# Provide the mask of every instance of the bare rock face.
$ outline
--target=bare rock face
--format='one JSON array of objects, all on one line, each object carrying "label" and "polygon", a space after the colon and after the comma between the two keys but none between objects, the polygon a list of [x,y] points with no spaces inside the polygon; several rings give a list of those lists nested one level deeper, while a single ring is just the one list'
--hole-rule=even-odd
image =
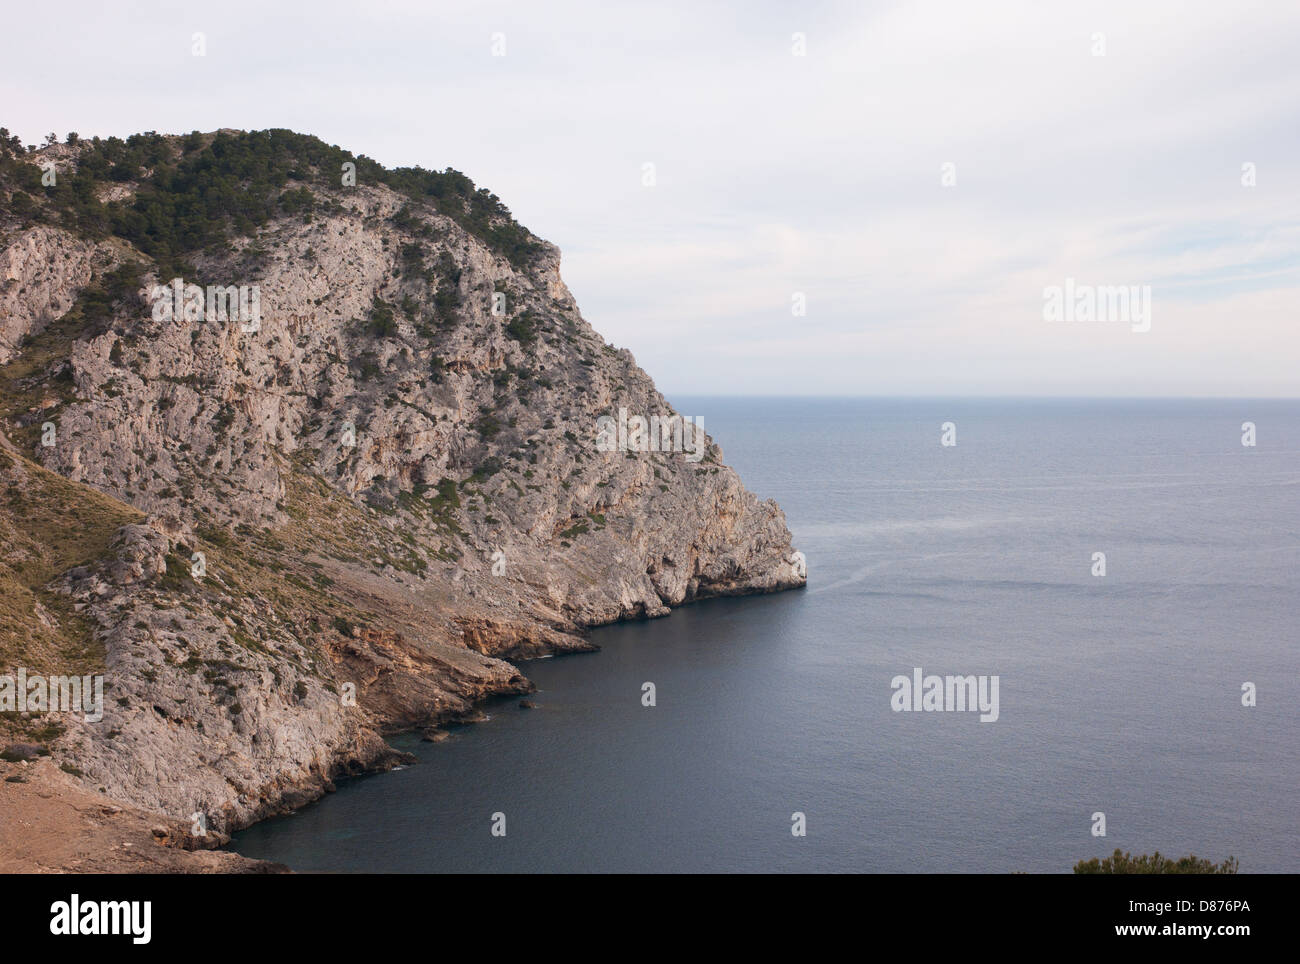
[{"label": "bare rock face", "polygon": [[73,304],[79,291],[90,279],[94,268],[103,265],[107,256],[102,245],[83,240],[61,229],[39,225],[0,242],[0,365],[15,357],[24,337],[38,333],[52,321],[66,313]]},{"label": "bare rock face", "polygon": [[[44,335],[42,371],[11,380],[4,415],[24,457],[148,514],[116,532],[104,557],[66,573],[55,583],[92,625],[107,684],[103,721],[73,723],[64,743],[88,787],[178,820],[200,812],[215,833],[227,831],[327,792],[337,775],[390,766],[399,759],[380,734],[464,718],[485,695],[529,692],[532,686],[506,659],[590,648],[584,629],[626,618],[660,616],[693,599],[796,588],[806,581],[780,507],[747,491],[712,439],[686,425],[676,446],[601,445],[601,420],[676,415],[629,353],[607,345],[584,320],[561,277],[559,250],[530,236],[525,252],[499,244],[501,224],[466,221],[442,202],[362,180],[354,187],[311,184],[307,214],[280,215],[227,243],[193,251],[186,278],[120,239],[92,240],[46,225],[0,234],[0,362],[12,361],[22,340],[78,308],[79,293],[111,267],[136,265],[140,289],[113,303],[110,317],[55,345]],[[256,290],[257,319],[210,311],[209,287]],[[171,293],[201,283],[202,311],[187,313]],[[52,424],[55,444],[37,441],[36,428]]]}]

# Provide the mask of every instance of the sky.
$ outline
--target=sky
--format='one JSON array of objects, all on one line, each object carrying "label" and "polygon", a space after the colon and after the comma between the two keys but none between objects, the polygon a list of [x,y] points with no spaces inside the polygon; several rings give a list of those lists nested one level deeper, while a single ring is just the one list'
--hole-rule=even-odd
[{"label": "sky", "polygon": [[[665,393],[799,395],[1300,396],[1300,2],[1191,0],[772,3],[673,2],[263,2],[9,4],[0,41],[0,124],[35,144],[48,132],[123,136],[140,131],[291,128],[394,166],[454,167],[497,194],[525,226],[563,249],[562,271],[585,317],[611,343],[629,348]],[[1049,320],[1044,305],[1069,283],[1072,296],[1133,285],[1129,308],[1113,301],[1095,319]]]}]

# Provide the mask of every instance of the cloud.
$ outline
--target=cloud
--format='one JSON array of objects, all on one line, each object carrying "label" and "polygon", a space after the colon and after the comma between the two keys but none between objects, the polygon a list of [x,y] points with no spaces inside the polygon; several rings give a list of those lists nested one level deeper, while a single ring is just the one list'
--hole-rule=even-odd
[{"label": "cloud", "polygon": [[[1300,290],[1300,126],[1300,7],[1279,2],[1111,2],[1083,5],[945,2],[831,3],[805,8],[745,4],[453,3],[137,5],[133,18],[74,3],[67,17],[51,18],[35,7],[11,10],[6,79],[0,85],[8,125],[34,143],[49,129],[94,133],[291,126],[392,164],[457,167],[498,194],[524,223],[565,250],[564,273],[587,317],[611,341],[629,347],[666,390],[681,392],[903,392],[1295,395],[1300,349],[1294,310]],[[1042,288],[1071,276],[1083,283],[1152,285],[1153,331],[1142,335],[1102,327],[1053,329],[1041,320]],[[191,32],[207,32],[208,57],[189,57]],[[790,314],[794,291],[807,295],[807,317]],[[492,33],[505,33],[507,56],[491,56]],[[791,55],[793,33],[806,34],[807,57]],[[655,163],[657,185],[641,185],[642,163]],[[1245,163],[1255,165],[1256,186],[1242,186]],[[941,184],[942,165],[953,164],[955,185]]]}]

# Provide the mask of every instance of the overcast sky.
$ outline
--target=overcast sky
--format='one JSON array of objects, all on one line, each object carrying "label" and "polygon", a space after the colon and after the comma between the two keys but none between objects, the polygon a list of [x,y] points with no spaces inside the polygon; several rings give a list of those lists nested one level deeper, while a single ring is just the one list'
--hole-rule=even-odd
[{"label": "overcast sky", "polygon": [[[563,248],[563,272],[586,318],[612,343],[630,348],[666,393],[833,394],[1300,395],[1300,4],[1292,0],[1057,2],[650,3],[275,2],[7,4],[0,44],[0,122],[33,144],[49,131],[84,135],[289,127],[392,165],[454,166],[500,196],[525,226]],[[1150,331],[1122,322],[1044,321],[1044,287],[1075,284],[1151,286]],[[192,55],[193,34],[204,33],[206,56]],[[805,294],[807,315],[792,314],[794,293]],[[1243,185],[1244,164],[1254,165],[1255,186]],[[656,184],[644,185],[644,164],[653,163]],[[504,56],[494,56],[494,34],[504,34]]]}]

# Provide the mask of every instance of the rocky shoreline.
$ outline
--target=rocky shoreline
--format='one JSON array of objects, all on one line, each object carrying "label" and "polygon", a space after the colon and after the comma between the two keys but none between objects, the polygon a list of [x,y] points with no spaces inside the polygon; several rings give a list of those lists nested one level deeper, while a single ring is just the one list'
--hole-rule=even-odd
[{"label": "rocky shoreline", "polygon": [[[581,315],[560,274],[560,251],[517,225],[500,202],[455,172],[390,170],[292,132],[226,132],[59,144],[21,154],[0,138],[0,604],[0,672],[87,673],[103,679],[102,718],[70,713],[0,713],[0,745],[34,743],[50,755],[36,772],[166,825],[200,827],[202,844],[320,798],[340,777],[385,770],[404,760],[383,736],[468,720],[485,698],[533,691],[511,660],[592,649],[587,629],[627,619],[656,618],[697,599],[799,588],[807,579],[779,506],[750,494],[702,428],[684,423],[627,351],[608,346]],[[204,311],[212,292],[257,292],[257,321]],[[602,445],[602,418],[656,426]],[[29,173],[52,166],[73,191],[41,191]],[[167,299],[194,288],[194,311]]]}]

